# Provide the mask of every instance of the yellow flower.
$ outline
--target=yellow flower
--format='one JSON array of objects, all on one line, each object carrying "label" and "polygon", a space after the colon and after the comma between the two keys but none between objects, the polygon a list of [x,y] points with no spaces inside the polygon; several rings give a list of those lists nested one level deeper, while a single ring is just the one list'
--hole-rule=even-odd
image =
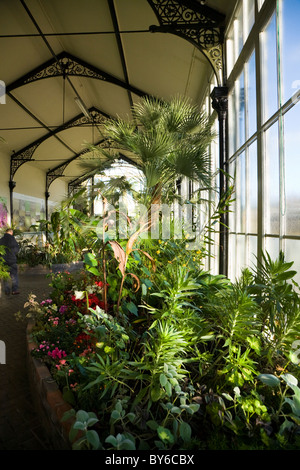
[{"label": "yellow flower", "polygon": [[160,252],[160,250],[157,250],[156,253],[159,254]]}]

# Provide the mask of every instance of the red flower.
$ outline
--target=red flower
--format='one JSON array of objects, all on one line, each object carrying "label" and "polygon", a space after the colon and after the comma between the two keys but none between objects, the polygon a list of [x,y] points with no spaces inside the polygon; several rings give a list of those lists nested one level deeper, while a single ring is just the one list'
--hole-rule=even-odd
[{"label": "red flower", "polygon": [[[88,303],[90,308],[94,308],[97,306],[104,310],[105,304],[102,300],[99,299],[97,295],[92,293],[88,295]],[[75,295],[72,295],[71,297],[72,301],[74,301],[78,307],[84,307],[86,304],[86,298],[81,299],[77,299]]]},{"label": "red flower", "polygon": [[104,284],[102,281],[95,281],[95,285],[96,285],[101,288],[105,285]]}]

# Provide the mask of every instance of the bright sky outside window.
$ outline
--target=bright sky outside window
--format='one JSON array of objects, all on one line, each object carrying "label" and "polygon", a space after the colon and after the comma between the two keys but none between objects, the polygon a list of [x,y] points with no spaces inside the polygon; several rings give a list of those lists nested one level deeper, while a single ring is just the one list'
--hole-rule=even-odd
[{"label": "bright sky outside window", "polygon": [[255,0],[244,0],[243,3],[243,15],[244,19],[243,30],[244,42],[246,42],[248,36],[253,26],[255,18]]},{"label": "bright sky outside window", "polygon": [[256,122],[257,118],[256,113],[257,109],[256,108],[256,69],[255,54],[255,50],[251,56],[246,66],[247,76],[247,94],[246,98],[247,108],[247,138],[251,137],[256,131],[257,127]]},{"label": "bright sky outside window", "polygon": [[300,232],[300,204],[299,181],[300,149],[300,136],[299,132],[300,112],[300,105],[299,103],[295,106],[284,115],[284,153],[285,157],[284,174],[285,178],[284,185],[284,200],[285,206],[283,207],[286,217],[285,231],[287,235],[295,236],[299,236]]},{"label": "bright sky outside window", "polygon": [[246,167],[245,152],[241,152],[243,153],[239,156],[237,161],[238,177],[239,184],[238,185],[238,211],[237,228],[237,232],[245,233],[246,229]]},{"label": "bright sky outside window", "polygon": [[[264,26],[252,30],[254,18],[254,0],[240,0],[226,38],[227,75],[234,77],[229,93],[228,109],[229,141],[229,157],[235,156],[229,167],[230,174],[235,176],[236,200],[231,208],[232,212],[229,217],[230,234],[229,239],[230,276],[237,276],[245,258],[247,265],[260,247],[268,251],[272,258],[277,257],[281,248],[289,258],[300,264],[300,253],[297,261],[295,253],[300,251],[300,189],[298,176],[300,167],[300,101],[297,95],[300,91],[300,0],[259,0],[258,4],[259,14],[265,1],[266,13],[273,5],[273,13],[265,19]],[[245,61],[237,62],[242,50]],[[255,137],[256,132],[263,137],[257,141]],[[255,81],[259,72],[260,82]],[[257,64],[258,52],[261,60]],[[257,96],[257,85],[261,87]],[[262,226],[262,232],[258,233],[258,228]],[[262,199],[262,207],[257,203]],[[258,179],[261,170],[262,180]],[[262,127],[256,128],[260,121]],[[261,103],[257,102],[261,95]],[[300,281],[300,273],[296,281]]]},{"label": "bright sky outside window", "polygon": [[244,72],[242,72],[238,79],[236,83],[237,89],[238,118],[238,147],[240,147],[245,141],[245,85]]},{"label": "bright sky outside window", "polygon": [[279,155],[278,132],[278,123],[274,123],[265,133],[265,166],[264,170],[265,186],[264,202],[265,208],[265,227],[266,233],[279,235],[279,216],[280,208],[279,181]]},{"label": "bright sky outside window", "polygon": [[280,49],[281,53],[280,56],[282,76],[282,96],[283,104],[299,89],[300,91],[300,30],[299,26],[300,12],[300,0],[283,0],[279,2],[279,11],[281,19],[279,27],[281,36]]},{"label": "bright sky outside window", "polygon": [[276,18],[275,11],[271,19],[265,29],[261,34],[261,46],[262,58],[261,63],[262,85],[263,109],[263,120],[266,121],[278,110],[278,98],[277,75],[277,41]]},{"label": "bright sky outside window", "polygon": [[250,146],[248,150],[249,154],[248,155],[248,182],[249,188],[248,192],[249,202],[249,213],[247,218],[248,222],[248,229],[250,233],[257,233],[257,219],[258,211],[257,213],[258,205],[258,198],[257,193],[258,189],[257,176],[257,141],[254,141]]}]

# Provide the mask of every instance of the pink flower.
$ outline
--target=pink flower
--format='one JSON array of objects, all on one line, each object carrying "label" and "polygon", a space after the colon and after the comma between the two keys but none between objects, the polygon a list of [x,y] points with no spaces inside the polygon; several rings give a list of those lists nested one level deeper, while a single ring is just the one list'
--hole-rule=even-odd
[{"label": "pink flower", "polygon": [[39,304],[42,306],[46,305],[47,304],[51,304],[52,303],[52,299],[47,299],[43,301]]},{"label": "pink flower", "polygon": [[64,352],[66,351],[59,350],[57,346],[53,351],[49,351],[48,354],[48,356],[52,357],[54,359],[62,359],[62,358],[67,356],[68,355]]},{"label": "pink flower", "polygon": [[59,309],[59,313],[61,313],[62,314],[66,312],[68,308],[66,305],[62,305]]},{"label": "pink flower", "polygon": [[66,360],[62,359],[64,360],[60,360],[59,363],[60,364],[56,364],[56,368],[59,370],[60,370],[62,366],[66,364]]}]

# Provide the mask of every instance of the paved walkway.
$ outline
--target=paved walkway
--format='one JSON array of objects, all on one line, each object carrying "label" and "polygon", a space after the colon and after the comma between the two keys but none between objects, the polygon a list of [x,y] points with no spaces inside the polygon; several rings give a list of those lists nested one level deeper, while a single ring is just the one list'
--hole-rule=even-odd
[{"label": "paved walkway", "polygon": [[25,317],[24,303],[28,300],[28,293],[34,293],[39,301],[44,300],[49,292],[49,280],[46,275],[20,274],[20,295],[6,296],[3,290],[0,299],[0,340],[5,343],[6,355],[6,364],[0,364],[0,450],[53,450],[48,442],[46,433],[39,419],[31,394],[27,371],[26,322],[16,320],[15,313],[21,311]]}]

